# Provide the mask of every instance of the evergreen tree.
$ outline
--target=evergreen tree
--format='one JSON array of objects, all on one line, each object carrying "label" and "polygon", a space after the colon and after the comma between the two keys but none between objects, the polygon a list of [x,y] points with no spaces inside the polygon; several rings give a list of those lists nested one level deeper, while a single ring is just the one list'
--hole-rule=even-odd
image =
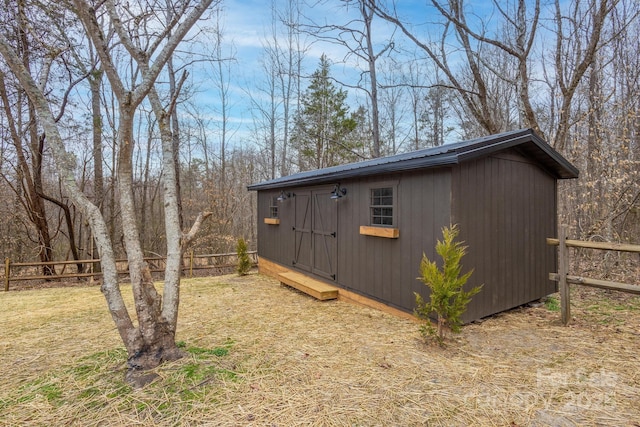
[{"label": "evergreen tree", "polygon": [[345,103],[347,92],[336,88],[330,76],[330,65],[326,56],[322,54],[319,67],[312,75],[311,83],[302,97],[300,110],[296,114],[291,142],[298,154],[298,163],[300,170],[307,170],[315,168],[322,168],[356,160],[358,150],[361,144],[357,139],[350,138],[350,135],[357,126],[357,117],[349,113],[349,108]]},{"label": "evergreen tree", "polygon": [[[430,301],[425,301],[420,294],[415,293],[417,307],[416,314],[425,321],[420,330],[425,338],[432,336],[442,345],[445,337],[445,327],[449,327],[452,332],[458,333],[462,324],[462,317],[471,298],[480,291],[482,286],[477,286],[466,292],[463,288],[473,271],[461,274],[462,267],[460,262],[466,253],[466,246],[461,242],[455,241],[459,231],[456,225],[442,228],[443,241],[437,240],[436,251],[442,258],[442,265],[440,269],[435,262],[428,259],[424,253],[420,266],[421,275],[418,279],[422,281],[430,290]],[[437,316],[437,329],[433,328],[429,319],[434,312]]]},{"label": "evergreen tree", "polygon": [[252,266],[251,260],[248,254],[246,241],[243,238],[239,238],[237,242],[237,254],[238,262],[236,270],[239,276],[243,276],[249,273]]}]

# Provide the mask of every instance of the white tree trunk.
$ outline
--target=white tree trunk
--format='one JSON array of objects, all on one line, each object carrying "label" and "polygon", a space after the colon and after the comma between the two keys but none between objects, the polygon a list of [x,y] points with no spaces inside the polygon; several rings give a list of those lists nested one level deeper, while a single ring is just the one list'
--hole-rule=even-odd
[{"label": "white tree trunk", "polygon": [[66,151],[56,123],[48,103],[41,90],[2,34],[0,34],[0,52],[34,104],[40,121],[46,134],[58,171],[63,187],[74,204],[83,214],[92,228],[98,251],[100,256],[103,273],[103,282],[101,290],[105,296],[110,312],[120,335],[128,351],[132,351],[140,341],[140,337],[135,328],[127,310],[118,286],[115,258],[105,221],[97,206],[88,199],[77,185],[74,174],[76,163],[74,156]]},{"label": "white tree trunk", "polygon": [[[175,343],[178,307],[181,260],[181,241],[172,144],[168,116],[159,115],[163,144],[163,170],[165,190],[167,253],[167,265],[165,273],[164,302],[155,287],[148,267],[144,261],[134,203],[132,155],[134,150],[133,122],[136,109],[149,93],[159,103],[154,87],[157,78],[178,45],[214,0],[201,0],[189,9],[190,1],[174,5],[184,15],[184,19],[175,19],[157,36],[152,37],[140,31],[134,39],[149,38],[144,51],[133,42],[130,33],[118,16],[118,7],[114,0],[107,0],[96,9],[85,0],[72,0],[75,12],[85,28],[86,34],[93,44],[118,103],[119,112],[117,181],[120,198],[121,219],[138,324],[135,326],[124,303],[118,282],[114,252],[105,221],[98,207],[85,196],[77,185],[74,175],[76,165],[73,155],[66,151],[47,99],[6,39],[0,33],[0,52],[34,104],[52,150],[63,186],[68,195],[89,222],[95,238],[104,276],[102,290],[113,319],[128,352],[128,379],[135,385],[143,385],[154,376],[138,374],[167,360],[174,360],[183,354]],[[112,43],[119,43],[124,47],[141,71],[133,89],[129,90],[125,87],[126,78],[119,76],[120,68],[111,56]],[[98,17],[106,12],[117,36],[112,40],[103,33]]]}]

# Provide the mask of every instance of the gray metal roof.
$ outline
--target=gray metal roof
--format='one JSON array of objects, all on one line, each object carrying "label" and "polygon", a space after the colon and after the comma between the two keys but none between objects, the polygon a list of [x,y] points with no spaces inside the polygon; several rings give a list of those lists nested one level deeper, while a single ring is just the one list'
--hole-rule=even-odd
[{"label": "gray metal roof", "polygon": [[516,148],[524,155],[537,162],[552,175],[559,179],[578,178],[579,170],[537,135],[532,129],[522,129],[465,141],[386,157],[298,173],[247,186],[248,190],[259,190],[335,182],[343,179],[438,167],[458,164],[465,161],[481,157],[510,148]]}]

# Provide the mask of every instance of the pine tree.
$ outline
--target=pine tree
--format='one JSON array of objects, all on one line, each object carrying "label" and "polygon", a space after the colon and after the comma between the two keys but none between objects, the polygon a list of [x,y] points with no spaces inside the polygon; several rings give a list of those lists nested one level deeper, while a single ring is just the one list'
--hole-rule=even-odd
[{"label": "pine tree", "polygon": [[[463,243],[455,241],[459,231],[456,225],[442,228],[443,241],[437,240],[436,251],[442,258],[442,267],[438,268],[437,264],[429,259],[424,254],[420,266],[420,279],[430,290],[430,301],[425,301],[420,294],[415,293],[417,306],[416,314],[426,321],[420,329],[425,338],[432,336],[436,338],[439,343],[443,344],[445,336],[445,326],[455,333],[459,332],[462,322],[461,318],[471,298],[481,290],[481,286],[475,287],[468,291],[463,290],[463,287],[471,275],[472,271],[462,274],[460,261],[466,253],[466,247]],[[437,329],[433,329],[429,319],[434,312],[437,316]]]},{"label": "pine tree", "polygon": [[318,69],[312,74],[311,83],[302,97],[300,110],[296,114],[291,141],[298,154],[298,161],[300,170],[317,169],[356,160],[358,148],[361,143],[349,137],[357,125],[357,116],[349,113],[349,108],[345,103],[348,92],[336,88],[330,76],[330,64],[326,56],[322,55]]},{"label": "pine tree", "polygon": [[238,263],[236,271],[237,271],[238,275],[242,276],[247,275],[251,268],[252,264],[247,251],[247,246],[246,242],[243,238],[239,238],[237,242],[237,253]]}]

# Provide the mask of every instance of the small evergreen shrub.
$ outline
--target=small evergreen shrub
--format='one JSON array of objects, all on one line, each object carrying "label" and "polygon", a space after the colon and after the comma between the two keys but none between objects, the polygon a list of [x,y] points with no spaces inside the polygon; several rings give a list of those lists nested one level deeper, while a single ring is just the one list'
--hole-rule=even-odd
[{"label": "small evergreen shrub", "polygon": [[[456,225],[449,227],[442,227],[443,241],[438,241],[436,245],[436,251],[442,259],[442,268],[438,267],[435,262],[429,260],[424,253],[420,266],[421,277],[417,277],[431,290],[429,302],[425,301],[420,294],[415,293],[417,307],[415,311],[419,318],[426,320],[419,330],[425,339],[435,338],[440,345],[444,345],[445,333],[447,328],[456,333],[460,332],[462,323],[461,319],[471,298],[481,290],[481,285],[468,291],[463,290],[463,287],[473,272],[471,270],[462,276],[460,261],[466,253],[466,247],[463,243],[455,241],[459,231]],[[432,313],[436,314],[437,323],[435,329],[430,320]]]},{"label": "small evergreen shrub", "polygon": [[236,246],[237,253],[238,263],[236,271],[241,276],[248,274],[248,273],[252,267],[252,263],[247,251],[247,246],[246,242],[243,238],[239,238],[237,242],[237,248]]}]

